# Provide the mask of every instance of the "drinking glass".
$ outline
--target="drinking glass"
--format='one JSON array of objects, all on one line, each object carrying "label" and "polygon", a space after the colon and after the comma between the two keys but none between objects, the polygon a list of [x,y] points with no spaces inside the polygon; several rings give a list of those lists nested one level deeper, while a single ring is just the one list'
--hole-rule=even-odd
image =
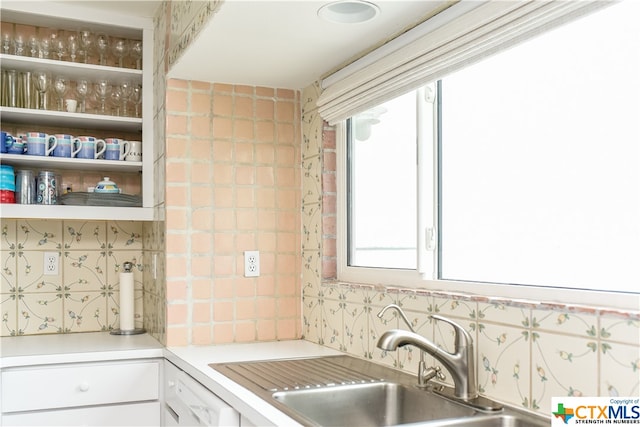
[{"label": "drinking glass", "polygon": [[112,109],[112,115],[117,116],[121,116],[121,111],[120,107],[123,99],[121,90],[119,85],[115,85],[111,88],[110,101]]},{"label": "drinking glass", "polygon": [[52,33],[50,37],[51,41],[51,48],[55,53],[60,61],[61,61],[64,56],[66,56],[67,52],[66,48],[67,48],[66,44],[62,36],[56,33]]},{"label": "drinking glass", "polygon": [[76,34],[70,34],[67,39],[67,46],[69,51],[69,55],[72,62],[76,62],[76,57],[78,53],[79,47],[79,42],[78,35]]},{"label": "drinking glass", "polygon": [[90,30],[86,29],[82,29],[78,32],[78,36],[80,51],[80,53],[83,57],[83,62],[88,64],[88,59],[94,46],[94,39],[93,35]]},{"label": "drinking glass", "polygon": [[51,46],[51,42],[49,37],[48,36],[44,36],[40,41],[40,43],[39,58],[46,59],[48,59],[50,54]]},{"label": "drinking glass", "polygon": [[112,43],[112,50],[114,55],[118,60],[118,66],[122,68],[123,66],[123,58],[127,55],[129,48],[128,44],[126,40],[121,38],[117,38]]},{"label": "drinking glass", "polygon": [[132,83],[129,81],[123,81],[119,84],[118,91],[119,89],[121,99],[120,100],[122,107],[121,112],[120,110],[121,115],[125,117],[129,115],[128,108],[128,103],[131,97],[133,89]]},{"label": "drinking glass", "polygon": [[141,116],[140,112],[140,108],[142,101],[142,86],[139,84],[133,86],[132,92],[131,99],[134,104],[135,109],[134,113],[136,118],[142,117]]},{"label": "drinking glass", "polygon": [[2,35],[2,53],[5,54],[10,54],[12,50],[13,41],[12,38],[12,34],[8,32],[4,32]]},{"label": "drinking glass", "polygon": [[96,48],[98,52],[99,56],[99,65],[106,65],[106,55],[108,51],[109,47],[109,38],[107,34],[103,33],[97,33],[96,36]]},{"label": "drinking glass", "polygon": [[135,61],[136,69],[142,69],[142,41],[140,40],[133,40],[131,43],[130,49],[131,55],[134,59]]},{"label": "drinking glass", "polygon": [[69,82],[68,78],[64,76],[59,75],[54,78],[53,86],[54,92],[58,98],[57,107],[58,111],[64,111],[64,98],[69,88]]},{"label": "drinking glass", "polygon": [[30,36],[28,44],[29,48],[30,56],[36,58],[34,57],[38,57],[38,55],[39,43],[37,38],[35,35],[31,35],[33,36]]},{"label": "drinking glass", "polygon": [[80,113],[86,113],[86,98],[90,95],[91,91],[91,86],[90,82],[86,79],[81,79],[76,82],[76,92],[80,101]]},{"label": "drinking glass", "polygon": [[111,87],[110,82],[106,79],[100,79],[95,82],[94,87],[94,92],[96,97],[100,103],[99,113],[104,114],[106,113],[106,100],[109,95],[111,91]]},{"label": "drinking glass", "polygon": [[32,73],[33,78],[34,86],[36,90],[39,94],[39,104],[38,108],[45,110],[46,108],[46,93],[51,83],[51,75],[48,71],[44,70],[37,70]]},{"label": "drinking glass", "polygon": [[17,34],[15,37],[14,42],[14,49],[15,55],[22,56],[24,55],[25,51],[26,44],[24,38],[21,34]]}]

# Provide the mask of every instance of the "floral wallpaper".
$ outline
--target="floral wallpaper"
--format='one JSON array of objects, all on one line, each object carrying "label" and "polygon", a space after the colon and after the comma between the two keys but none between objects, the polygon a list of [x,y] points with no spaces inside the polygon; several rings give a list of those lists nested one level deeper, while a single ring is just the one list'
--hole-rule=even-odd
[{"label": "floral wallpaper", "polygon": [[[98,221],[18,220],[3,220],[1,230],[1,248],[2,282],[0,288],[0,303],[2,315],[1,336],[98,331],[106,331],[119,327],[119,275],[124,261],[131,261],[134,265],[136,327],[142,327],[143,303],[142,299],[143,259],[141,223],[130,221]],[[44,256],[51,251],[59,255],[58,274],[46,275],[44,269]]]},{"label": "floral wallpaper", "polygon": [[[320,91],[317,84],[309,87],[303,92],[303,255],[303,333],[305,339],[354,355],[416,374],[419,357],[418,349],[408,346],[393,352],[381,351],[375,344],[385,330],[406,327],[394,312],[388,311],[381,319],[376,316],[387,304],[393,303],[403,307],[415,331],[452,352],[453,330],[450,325],[434,322],[429,315],[438,314],[448,317],[465,328],[474,338],[477,380],[481,394],[502,402],[547,416],[551,414],[551,398],[560,396],[640,396],[640,311],[610,310],[606,308],[478,296],[456,293],[345,283],[336,280],[335,257],[336,212],[335,151],[335,130],[325,124],[317,113],[315,102]],[[439,364],[429,355],[426,359],[430,365]]]}]

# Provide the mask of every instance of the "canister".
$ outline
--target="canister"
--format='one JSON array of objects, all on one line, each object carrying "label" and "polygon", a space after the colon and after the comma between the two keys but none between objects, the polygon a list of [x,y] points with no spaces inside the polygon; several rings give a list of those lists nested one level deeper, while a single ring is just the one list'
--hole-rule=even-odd
[{"label": "canister", "polygon": [[23,204],[36,204],[36,180],[33,171],[29,170],[16,170],[16,203]]},{"label": "canister", "polygon": [[40,171],[37,180],[36,201],[38,204],[51,205],[57,204],[57,177],[54,171]]}]

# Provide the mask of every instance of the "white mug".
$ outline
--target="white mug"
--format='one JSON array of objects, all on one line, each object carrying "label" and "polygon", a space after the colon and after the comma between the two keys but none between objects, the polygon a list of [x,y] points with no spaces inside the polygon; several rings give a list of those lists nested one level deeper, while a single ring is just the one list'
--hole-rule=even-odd
[{"label": "white mug", "polygon": [[129,151],[125,158],[126,161],[133,161],[138,162],[142,161],[142,141],[128,141],[129,145]]}]

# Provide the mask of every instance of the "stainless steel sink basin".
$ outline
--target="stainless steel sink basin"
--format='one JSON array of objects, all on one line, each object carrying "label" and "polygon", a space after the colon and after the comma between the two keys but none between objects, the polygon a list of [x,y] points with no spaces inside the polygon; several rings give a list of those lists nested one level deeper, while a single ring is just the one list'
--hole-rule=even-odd
[{"label": "stainless steel sink basin", "polygon": [[331,356],[327,357],[215,364],[208,365],[251,391],[305,426],[369,426],[414,425],[440,427],[452,426],[473,427],[547,427],[550,420],[506,408],[499,411],[488,411],[478,410],[487,399],[481,398],[473,406],[456,402],[442,396],[450,388],[442,386],[433,386],[423,390],[415,386],[416,378],[403,372],[367,361],[349,356]]},{"label": "stainless steel sink basin", "polygon": [[434,394],[409,386],[405,386],[395,383],[382,382],[371,384],[345,385],[333,387],[323,387],[305,390],[277,392],[272,395],[277,401],[322,426],[363,426],[368,425],[387,426],[453,418],[469,417],[476,414],[476,410],[446,400]]}]

